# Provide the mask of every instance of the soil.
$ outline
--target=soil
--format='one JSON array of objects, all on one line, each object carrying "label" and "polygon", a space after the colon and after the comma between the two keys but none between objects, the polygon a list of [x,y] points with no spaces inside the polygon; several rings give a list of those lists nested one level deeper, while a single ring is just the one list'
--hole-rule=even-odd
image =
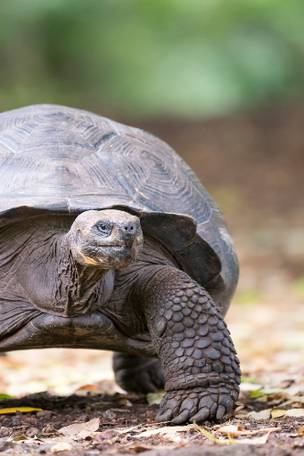
[{"label": "soil", "polygon": [[[240,357],[243,374],[241,393],[234,417],[225,423],[182,426],[170,426],[166,423],[155,424],[155,416],[160,396],[149,397],[124,394],[114,383],[109,353],[89,350],[45,350],[10,353],[0,358],[0,454],[8,455],[27,454],[36,455],[55,454],[84,456],[132,454],[192,456],[201,455],[261,455],[291,456],[304,454],[304,318],[303,314],[304,284],[303,268],[304,256],[304,208],[303,201],[304,137],[303,132],[304,106],[290,106],[270,109],[263,112],[198,122],[163,121],[140,125],[166,140],[176,148],[194,169],[222,208],[236,242],[241,264],[241,278],[236,298],[226,318]],[[27,413],[17,408],[26,406],[41,409]]]},{"label": "soil", "polygon": [[[241,455],[303,455],[304,447],[303,437],[295,431],[304,425],[304,418],[289,418],[273,420],[265,426],[265,422],[252,420],[248,423],[238,417],[229,421],[230,426],[237,425],[243,429],[250,429],[251,434],[260,429],[260,433],[252,434],[262,436],[269,433],[267,444],[227,444],[227,440],[222,440],[222,444],[215,444],[207,438],[194,426],[175,427],[156,424],[154,418],[157,406],[147,404],[146,398],[116,393],[112,395],[97,395],[93,397],[83,397],[76,395],[62,397],[42,393],[27,396],[18,400],[14,399],[3,401],[0,406],[10,407],[27,406],[43,408],[41,412],[29,414],[4,415],[0,417],[0,454],[41,454],[62,453],[58,448],[69,448],[63,453],[73,455],[124,454],[134,454],[146,452],[150,456],[158,454],[178,454],[196,455],[201,453],[203,446],[204,454],[217,455],[228,454]],[[86,423],[96,417],[99,421],[99,430],[79,439],[77,434],[64,435],[59,431],[69,423]],[[213,426],[207,425],[203,427],[215,434],[220,425]],[[255,407],[252,402],[248,408]],[[151,433],[158,429],[160,433]],[[161,432],[166,428],[166,433]]]}]

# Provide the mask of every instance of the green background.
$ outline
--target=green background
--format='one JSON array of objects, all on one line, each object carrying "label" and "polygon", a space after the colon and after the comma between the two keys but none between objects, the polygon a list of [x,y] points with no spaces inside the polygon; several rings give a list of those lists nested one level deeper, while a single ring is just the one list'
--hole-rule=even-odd
[{"label": "green background", "polygon": [[304,0],[87,0],[3,0],[0,7],[0,109],[4,110],[33,103],[52,102],[82,107],[109,115],[137,118],[210,116],[272,104],[282,100],[297,100],[303,96],[304,76]]}]

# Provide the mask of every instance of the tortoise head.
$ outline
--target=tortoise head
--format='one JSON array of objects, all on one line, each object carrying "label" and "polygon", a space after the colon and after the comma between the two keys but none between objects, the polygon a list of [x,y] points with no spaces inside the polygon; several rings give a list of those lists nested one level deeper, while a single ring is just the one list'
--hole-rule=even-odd
[{"label": "tortoise head", "polygon": [[67,235],[69,246],[75,261],[84,266],[92,266],[104,269],[120,269],[126,266],[136,259],[138,253],[141,249],[143,244],[143,235],[139,218],[124,211],[113,209],[107,210],[89,210],[82,213],[75,219]]}]

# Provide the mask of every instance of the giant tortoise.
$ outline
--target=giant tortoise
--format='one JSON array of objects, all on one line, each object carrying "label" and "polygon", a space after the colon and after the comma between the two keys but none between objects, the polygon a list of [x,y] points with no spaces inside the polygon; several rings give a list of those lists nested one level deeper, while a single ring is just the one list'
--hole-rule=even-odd
[{"label": "giant tortoise", "polygon": [[53,105],[37,105],[0,113],[0,351],[36,348],[61,347],[105,349],[114,351],[113,366],[117,383],[125,390],[145,393],[165,388],[157,420],[178,423],[220,420],[232,414],[238,394],[240,375],[239,364],[229,332],[223,319],[228,307],[238,279],[238,264],[229,235],[218,208],[190,168],[167,144],[148,133],[81,110]]}]

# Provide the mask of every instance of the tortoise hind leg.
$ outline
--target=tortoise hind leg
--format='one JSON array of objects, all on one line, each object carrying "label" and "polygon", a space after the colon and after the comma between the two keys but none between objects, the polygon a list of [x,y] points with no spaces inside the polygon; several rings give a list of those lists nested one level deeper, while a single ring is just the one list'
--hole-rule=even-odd
[{"label": "tortoise hind leg", "polygon": [[113,368],[117,384],[123,389],[129,392],[143,393],[154,392],[164,388],[164,378],[161,366],[159,360],[154,358],[148,358],[131,355],[124,353],[114,353],[113,360]]}]

